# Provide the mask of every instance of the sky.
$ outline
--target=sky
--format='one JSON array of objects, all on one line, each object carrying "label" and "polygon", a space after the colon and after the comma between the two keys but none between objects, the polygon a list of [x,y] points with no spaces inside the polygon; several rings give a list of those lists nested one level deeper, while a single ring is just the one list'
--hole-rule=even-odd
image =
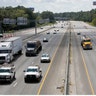
[{"label": "sky", "polygon": [[93,5],[93,1],[96,1],[96,0],[0,0],[0,7],[9,7],[7,6],[17,7],[18,5],[23,6],[29,8],[27,7],[32,7],[34,8],[34,12],[37,12],[50,11],[54,13],[67,12],[71,12],[86,11],[90,11],[92,9],[96,8],[96,4],[94,7]]}]

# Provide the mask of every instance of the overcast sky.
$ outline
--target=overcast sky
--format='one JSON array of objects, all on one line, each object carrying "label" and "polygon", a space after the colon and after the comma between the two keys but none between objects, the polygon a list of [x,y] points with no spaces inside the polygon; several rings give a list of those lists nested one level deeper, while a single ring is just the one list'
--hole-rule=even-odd
[{"label": "overcast sky", "polygon": [[93,1],[96,1],[96,0],[0,0],[0,7],[4,7],[9,6],[15,7],[19,5],[21,6],[28,7],[34,7],[36,13],[37,12],[48,11],[46,10],[51,11],[55,13],[66,12],[73,12],[82,11],[80,10],[84,11],[88,11],[94,8],[96,8],[96,4],[94,7],[93,5]]}]

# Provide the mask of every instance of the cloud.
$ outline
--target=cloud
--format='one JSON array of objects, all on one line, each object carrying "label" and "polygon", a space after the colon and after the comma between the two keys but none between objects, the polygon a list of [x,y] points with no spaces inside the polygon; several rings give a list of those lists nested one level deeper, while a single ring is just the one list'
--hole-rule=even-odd
[{"label": "cloud", "polygon": [[3,2],[0,2],[0,7],[11,6],[15,7],[19,5],[21,6],[30,7],[34,7],[35,9],[35,11],[39,11],[40,12],[48,10],[48,11],[57,12],[65,12],[69,11],[67,12],[74,11],[89,10],[93,9],[92,8],[92,0],[0,0],[1,1]]}]

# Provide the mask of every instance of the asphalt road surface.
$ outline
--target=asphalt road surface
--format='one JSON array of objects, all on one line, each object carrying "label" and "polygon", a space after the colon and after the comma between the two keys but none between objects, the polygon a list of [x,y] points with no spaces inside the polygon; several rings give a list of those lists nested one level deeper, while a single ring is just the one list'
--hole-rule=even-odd
[{"label": "asphalt road surface", "polygon": [[[69,74],[68,90],[68,94],[77,95],[88,95],[95,94],[96,92],[96,85],[95,81],[96,74],[95,76],[96,71],[95,69],[96,65],[95,60],[96,62],[95,56],[96,58],[96,51],[95,47],[96,43],[96,31],[95,33],[96,28],[89,25],[83,22],[77,21],[63,21],[65,22],[61,22],[55,25],[54,24],[55,28],[52,28],[52,26],[48,27],[46,27],[50,29],[46,31],[43,31],[47,28],[43,28],[43,29],[42,33],[40,28],[39,31],[40,34],[34,35],[34,33],[31,34],[31,33],[33,29],[29,29],[25,31],[24,30],[15,34],[15,36],[21,36],[21,37],[23,40],[23,53],[21,56],[17,56],[13,62],[11,63],[14,63],[16,67],[16,80],[15,80],[10,84],[0,84],[0,95],[62,95],[64,94],[65,74],[67,60],[68,56],[67,57],[68,50],[69,38],[71,38],[71,58],[71,62],[69,68]],[[41,67],[43,75],[40,82],[38,83],[34,82],[30,83],[25,83],[24,80],[24,74],[23,70],[24,70],[30,65],[38,65]],[[42,51],[37,55],[39,56],[26,57],[25,54],[25,48],[24,46],[28,40],[40,40],[42,44]],[[83,50],[80,44],[81,44],[80,36],[85,34],[88,35],[92,40],[93,46],[93,50]],[[40,58],[43,53],[47,53],[49,54],[51,58],[51,62],[49,63],[40,63]],[[42,42],[44,37],[48,38],[49,41],[46,43]],[[81,34],[81,35],[77,35],[78,32],[82,33]],[[57,34],[53,34],[54,32],[55,30]],[[48,32],[50,32],[50,34],[45,34]],[[63,28],[60,27],[63,25]],[[70,36],[70,31],[71,33],[71,37]],[[68,25],[72,24],[71,25],[71,26]]]},{"label": "asphalt road surface", "polygon": [[[83,22],[72,22],[72,27],[71,25],[72,29],[71,31],[72,35],[71,36],[72,40],[71,57],[70,72],[69,90],[69,94],[77,94],[82,95],[86,94],[87,95],[96,94],[96,88],[95,77],[96,77],[95,73],[96,61],[95,57],[96,55],[95,47],[96,42],[95,38],[96,40],[95,34],[96,36],[96,30],[95,32],[96,28],[91,26],[90,26],[87,24]],[[83,50],[83,48],[81,46],[81,36],[84,35],[85,35],[89,36],[92,40],[93,46],[93,50]],[[78,32],[82,33],[81,34],[81,35],[77,35]]]}]

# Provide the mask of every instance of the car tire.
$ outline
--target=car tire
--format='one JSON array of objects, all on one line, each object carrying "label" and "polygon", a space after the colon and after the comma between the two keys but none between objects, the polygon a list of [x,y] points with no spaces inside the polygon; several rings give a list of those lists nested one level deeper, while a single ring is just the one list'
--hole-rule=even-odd
[{"label": "car tire", "polygon": [[14,74],[13,78],[15,81],[16,78]]},{"label": "car tire", "polygon": [[27,79],[25,77],[24,82],[27,83]]},{"label": "car tire", "polygon": [[49,62],[50,64],[50,59]]},{"label": "car tire", "polygon": [[28,56],[27,52],[25,55]]}]

